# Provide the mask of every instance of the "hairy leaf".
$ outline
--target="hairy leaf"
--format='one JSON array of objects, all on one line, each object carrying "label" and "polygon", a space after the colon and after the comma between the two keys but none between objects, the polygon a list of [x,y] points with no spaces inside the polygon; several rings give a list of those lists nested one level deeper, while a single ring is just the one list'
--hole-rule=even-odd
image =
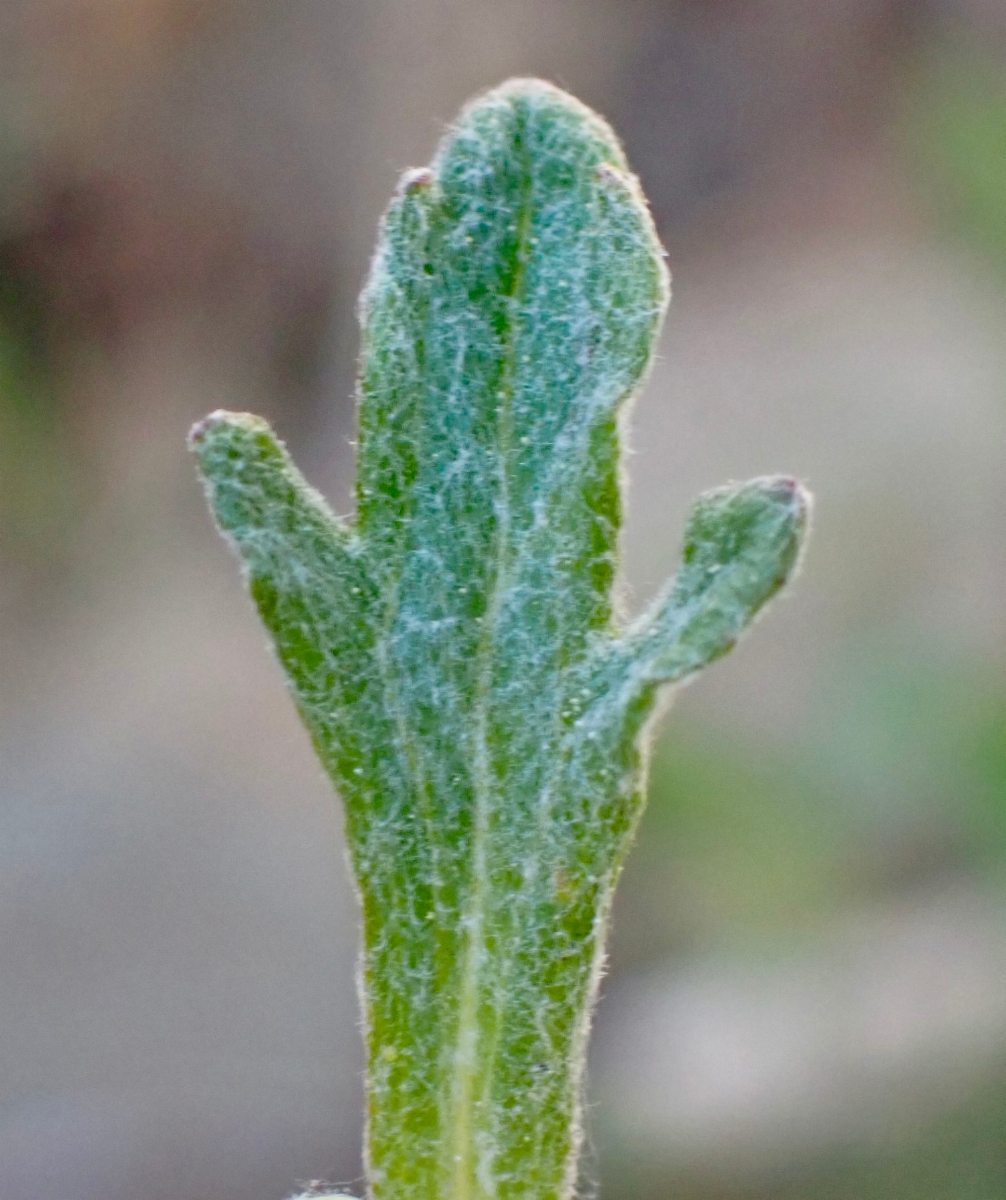
[{"label": "hairy leaf", "polygon": [[669,294],[663,257],[643,199],[609,127],[571,97],[539,81],[514,81],[472,103],[446,137],[431,168],[408,173],[387,215],[362,302],[357,516],[351,525],[334,518],[260,418],[215,412],[191,437],[218,525],[236,548],[316,749],[345,802],[349,843],[363,906],[369,1181],[380,1200],[566,1197],[574,1184],[584,1047],[613,887],[641,808],[645,754],[642,733],[661,685],[679,682],[726,652],[794,569],[806,521],[807,495],[794,481],[773,477],[707,494],[692,511],[679,574],[648,616],[623,630],[612,604],[621,516],[620,421],[647,368]]}]

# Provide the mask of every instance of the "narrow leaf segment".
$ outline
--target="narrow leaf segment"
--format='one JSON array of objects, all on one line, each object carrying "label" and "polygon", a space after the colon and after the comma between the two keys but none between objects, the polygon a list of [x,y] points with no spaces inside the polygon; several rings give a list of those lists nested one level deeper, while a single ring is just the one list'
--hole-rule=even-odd
[{"label": "narrow leaf segment", "polygon": [[610,128],[573,98],[539,81],[514,81],[472,103],[447,135],[431,168],[407,175],[386,217],[362,303],[357,516],[351,525],[334,518],[260,418],[217,412],[190,435],[217,523],[236,549],[314,745],[345,803],[349,843],[363,906],[369,1181],[378,1200],[540,1200],[569,1196],[574,1183],[584,1047],[613,887],[642,806],[645,728],[660,686],[680,682],[726,652],[794,570],[807,520],[808,496],[793,480],[771,477],[709,493],[693,509],[678,575],[647,616],[624,630],[613,607],[621,507],[619,421],[647,369],[669,293],[663,257],[645,204]]}]

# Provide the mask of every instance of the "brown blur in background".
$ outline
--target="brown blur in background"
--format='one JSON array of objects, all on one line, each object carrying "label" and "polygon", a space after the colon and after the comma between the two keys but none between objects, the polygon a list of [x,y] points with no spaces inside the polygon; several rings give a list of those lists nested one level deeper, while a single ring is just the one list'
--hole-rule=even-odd
[{"label": "brown blur in background", "polygon": [[745,646],[680,696],[659,740],[649,810],[622,885],[590,1069],[590,1141],[581,1190],[611,1200],[992,1200],[1006,1187],[1006,0],[2,0],[0,18],[0,1191],[1,1200],[276,1200],[315,1177],[360,1187],[361,1062],[354,976],[357,915],[341,849],[340,810],[312,755],[225,548],[212,530],[183,442],[189,423],[216,407],[251,409],[271,418],[309,476],[343,512],[350,508],[356,299],[381,211],[402,169],[427,162],[445,124],[469,95],[514,74],[543,74],[611,118],[651,199],[676,281],[658,369],[636,410],[626,560],[635,606],[643,605],[670,567],[689,499],[705,486],[782,469],[806,478],[818,496],[816,528],[802,579]]}]

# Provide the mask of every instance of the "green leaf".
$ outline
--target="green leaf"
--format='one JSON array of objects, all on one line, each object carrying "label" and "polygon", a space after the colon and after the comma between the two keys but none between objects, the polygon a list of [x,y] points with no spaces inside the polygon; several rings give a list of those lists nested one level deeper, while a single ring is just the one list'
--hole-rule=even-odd
[{"label": "green leaf", "polygon": [[641,194],[607,125],[571,97],[539,81],[514,81],[472,103],[447,135],[431,168],[408,174],[387,215],[362,302],[357,518],[350,528],[333,517],[259,418],[216,412],[193,431],[192,440],[218,525],[235,546],[313,742],[346,805],[348,838],[363,905],[369,1181],[376,1197],[415,1200],[567,1196],[575,1180],[584,1045],[601,965],[611,892],[641,807],[644,751],[641,733],[661,684],[678,681],[724,653],[794,569],[806,518],[807,494],[790,479],[763,480],[703,496],[693,513],[678,579],[650,616],[623,632],[612,605],[621,514],[620,418],[647,370],[669,291],[663,257]]}]

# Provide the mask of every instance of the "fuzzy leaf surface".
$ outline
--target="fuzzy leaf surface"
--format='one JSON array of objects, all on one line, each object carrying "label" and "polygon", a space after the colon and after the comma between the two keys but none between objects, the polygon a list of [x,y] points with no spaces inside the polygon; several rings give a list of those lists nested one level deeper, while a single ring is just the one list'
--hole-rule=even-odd
[{"label": "fuzzy leaf surface", "polygon": [[644,619],[623,630],[612,605],[621,515],[619,416],[644,377],[668,297],[667,274],[646,206],[609,127],[571,97],[539,81],[515,81],[473,102],[448,134],[431,168],[407,174],[387,215],[362,302],[357,515],[352,525],[338,521],[305,482],[265,423],[248,415],[213,413],[191,438],[218,525],[235,546],[315,747],[346,805],[348,837],[363,906],[369,1181],[379,1200],[473,1200],[566,1197],[574,1184],[584,1046],[613,886],[640,811],[645,758],[641,735],[661,685],[678,682],[725,653],[794,570],[806,522],[807,494],[791,480],[773,477],[707,494],[695,506],[676,580]]}]

